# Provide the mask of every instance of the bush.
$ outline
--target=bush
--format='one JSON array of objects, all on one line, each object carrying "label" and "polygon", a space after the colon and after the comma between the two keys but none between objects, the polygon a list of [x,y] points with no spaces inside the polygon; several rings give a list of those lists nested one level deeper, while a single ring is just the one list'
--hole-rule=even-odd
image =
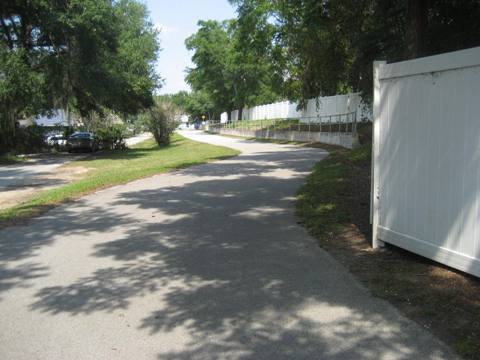
[{"label": "bush", "polygon": [[147,124],[150,131],[153,134],[156,141],[160,146],[166,146],[170,144],[170,137],[173,132],[178,125],[175,119],[175,117],[178,111],[175,105],[168,101],[162,101],[156,103],[149,111],[147,118]]},{"label": "bush", "polygon": [[101,142],[104,148],[113,149],[119,148],[124,146],[125,142],[126,132],[127,130],[125,124],[114,124],[109,126],[108,126],[97,129],[96,134]]},{"label": "bush", "polygon": [[22,154],[23,153],[27,154],[31,153],[35,153],[43,151],[46,147],[44,140],[44,135],[46,131],[46,127],[36,126],[30,126],[23,128],[19,128],[15,130],[14,143],[14,152]]}]

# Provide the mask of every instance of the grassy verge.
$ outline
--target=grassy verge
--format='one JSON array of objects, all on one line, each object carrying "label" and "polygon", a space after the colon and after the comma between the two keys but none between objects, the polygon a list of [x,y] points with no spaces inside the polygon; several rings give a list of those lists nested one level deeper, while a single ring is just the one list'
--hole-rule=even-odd
[{"label": "grassy verge", "polygon": [[168,171],[237,155],[237,150],[192,141],[175,134],[169,147],[159,148],[153,140],[148,140],[124,151],[116,151],[99,153],[81,160],[72,162],[65,166],[82,166],[90,169],[86,176],[79,180],[57,188],[41,192],[26,202],[0,211],[0,225],[7,225],[34,216],[51,207],[80,197],[96,190],[118,184],[122,184],[137,179]]},{"label": "grassy verge", "polygon": [[317,164],[304,187],[300,190],[297,205],[297,213],[312,235],[318,239],[320,245],[341,262],[375,295],[388,301],[397,307],[403,314],[429,329],[466,359],[480,359],[480,280],[448,268],[390,245],[383,250],[372,250],[370,244],[371,237],[369,219],[370,170],[371,145],[364,145],[352,151],[329,147],[330,157]]}]

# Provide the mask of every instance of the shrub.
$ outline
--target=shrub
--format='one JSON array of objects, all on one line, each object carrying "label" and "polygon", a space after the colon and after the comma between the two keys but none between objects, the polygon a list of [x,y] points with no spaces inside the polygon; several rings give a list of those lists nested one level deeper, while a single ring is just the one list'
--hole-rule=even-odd
[{"label": "shrub", "polygon": [[30,127],[20,128],[16,129],[14,139],[14,153],[35,153],[43,151],[46,147],[44,140],[44,135],[46,131],[46,127],[36,126],[28,126]]},{"label": "shrub", "polygon": [[104,148],[113,149],[123,146],[127,130],[125,124],[113,124],[113,125],[102,127],[96,130],[96,134],[101,142]]},{"label": "shrub", "polygon": [[148,113],[147,120],[147,125],[150,131],[153,134],[156,141],[160,146],[166,146],[170,144],[170,137],[173,132],[178,125],[175,119],[178,111],[175,105],[168,101],[162,101],[157,103],[152,107],[151,107]]}]

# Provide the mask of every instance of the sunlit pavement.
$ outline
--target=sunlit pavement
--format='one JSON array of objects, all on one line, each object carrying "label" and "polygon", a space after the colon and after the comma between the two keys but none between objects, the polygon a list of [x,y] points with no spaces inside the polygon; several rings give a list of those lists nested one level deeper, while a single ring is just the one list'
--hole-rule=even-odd
[{"label": "sunlit pavement", "polygon": [[235,158],[160,175],[104,190],[53,210],[24,226],[8,228],[0,231],[0,357],[6,359],[345,359],[449,359],[454,357],[448,349],[425,330],[399,315],[391,306],[374,298],[356,282],[346,270],[315,244],[294,217],[294,195],[315,163],[327,155],[319,149],[251,142],[184,130],[182,135],[201,141],[229,146],[242,150],[243,154]]},{"label": "sunlit pavement", "polygon": [[126,139],[125,142],[127,146],[132,146],[141,142],[149,139],[153,137],[153,135],[152,134],[147,132],[148,133],[142,133],[132,137]]}]

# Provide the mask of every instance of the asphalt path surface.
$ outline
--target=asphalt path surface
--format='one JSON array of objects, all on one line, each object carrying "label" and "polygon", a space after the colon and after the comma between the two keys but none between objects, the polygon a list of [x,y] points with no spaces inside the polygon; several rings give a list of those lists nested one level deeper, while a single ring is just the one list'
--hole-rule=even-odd
[{"label": "asphalt path surface", "polygon": [[184,135],[197,140],[230,146],[244,152],[238,157],[155,176],[97,192],[76,202],[58,207],[26,225],[2,229],[0,235],[0,359],[378,359],[449,359],[455,357],[448,348],[422,328],[401,316],[392,306],[371,296],[343,267],[317,246],[315,242],[297,222],[294,213],[294,195],[315,163],[328,155],[320,149],[252,142],[184,130]]}]

